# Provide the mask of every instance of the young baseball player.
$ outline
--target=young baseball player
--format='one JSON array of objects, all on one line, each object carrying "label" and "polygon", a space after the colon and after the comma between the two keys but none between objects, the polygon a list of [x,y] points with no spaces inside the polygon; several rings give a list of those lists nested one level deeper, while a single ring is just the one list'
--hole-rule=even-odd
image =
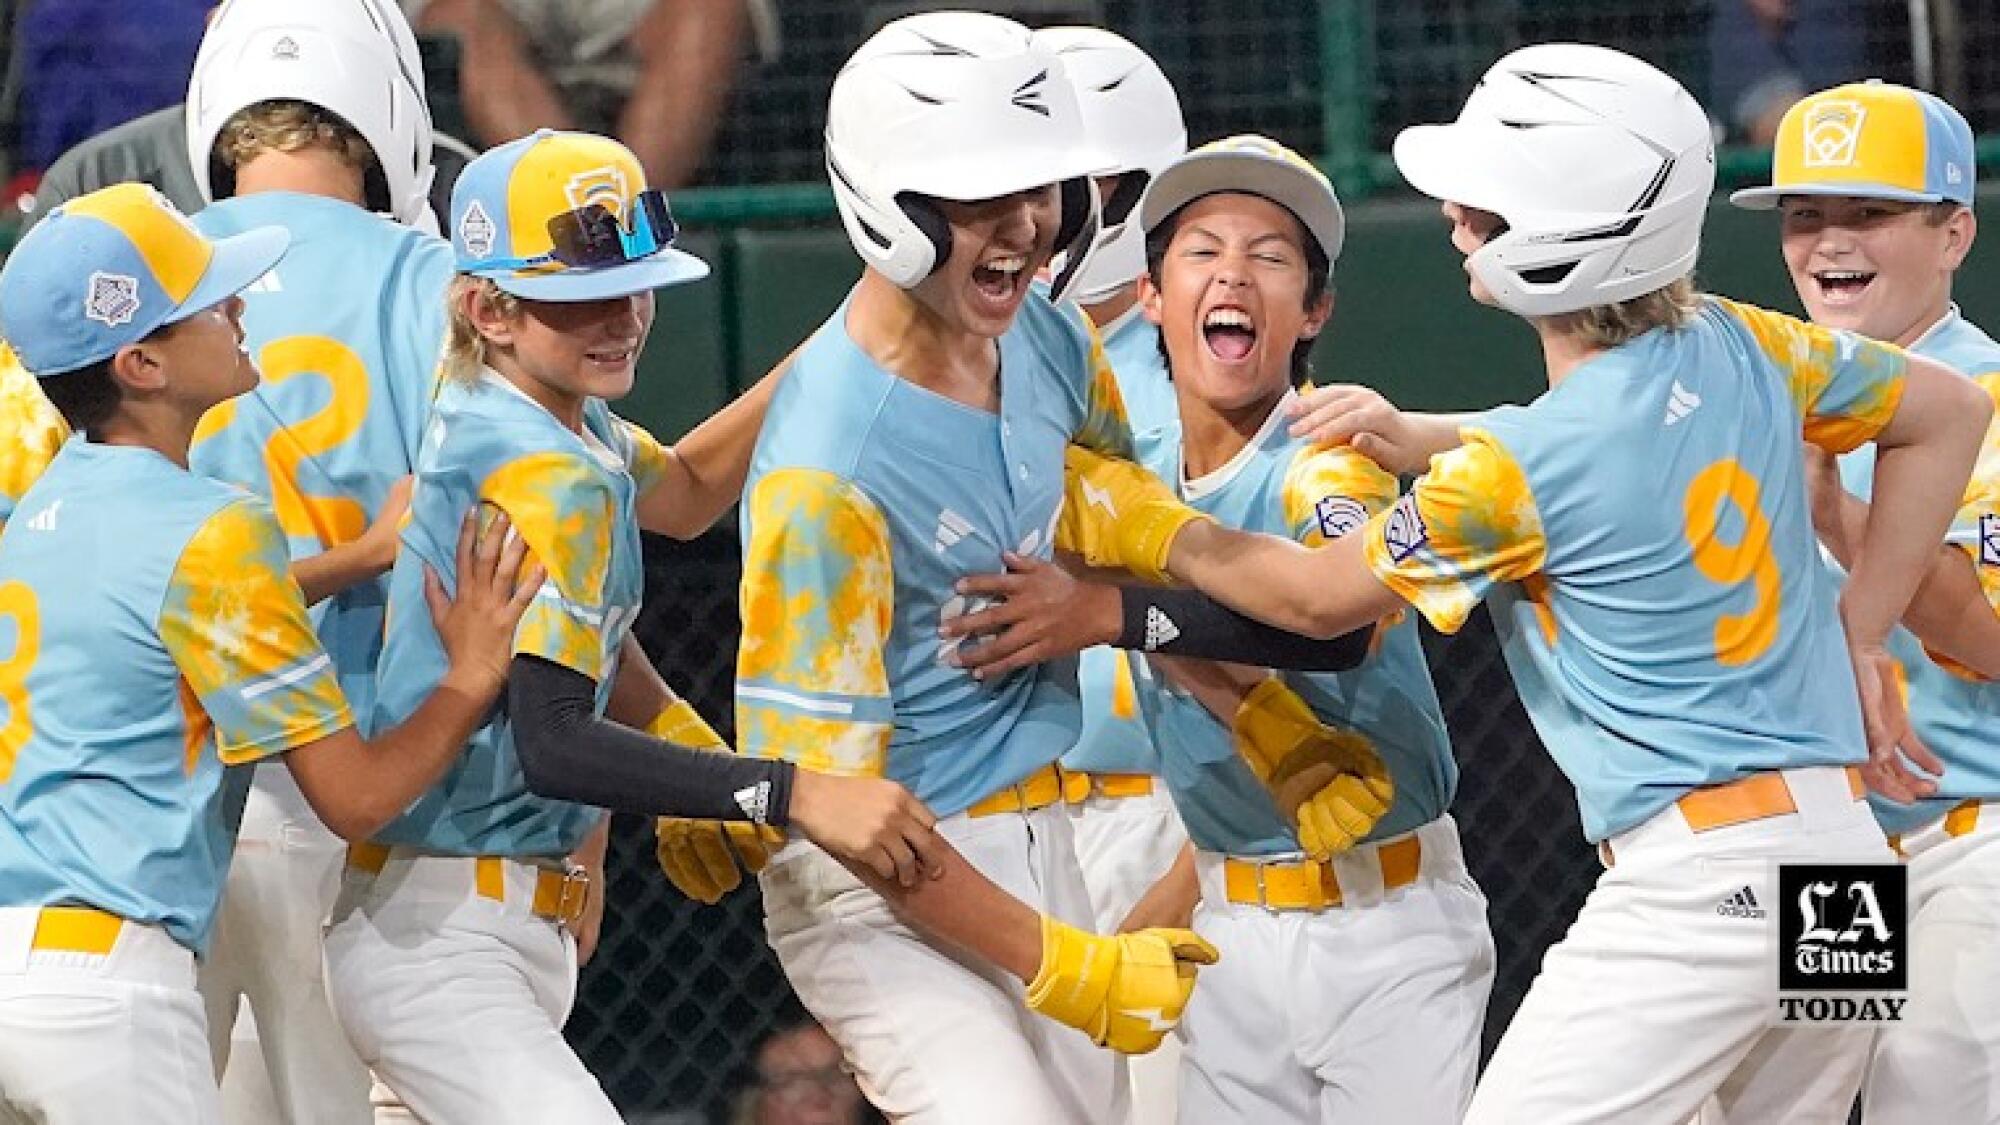
[{"label": "young baseball player", "polygon": [[984,686],[951,665],[937,626],[954,611],[953,578],[995,564],[1002,549],[1046,556],[1056,529],[1066,443],[1129,449],[1116,383],[1080,316],[1031,292],[1031,278],[1060,250],[1071,254],[1052,291],[1062,298],[1084,261],[1097,210],[1087,177],[1107,164],[1085,145],[1074,92],[1060,60],[1012,21],[977,13],[930,13],[892,22],[856,50],[835,82],[828,111],[827,160],[839,210],[865,271],[847,300],[797,354],[759,439],[743,510],[743,640],[737,668],[738,739],[743,755],[904,782],[940,816],[939,831],[958,851],[939,878],[908,887],[857,875],[807,843],[790,843],[761,874],[770,940],[798,996],[837,1040],[870,1099],[897,1121],[966,1123],[1118,1121],[1125,1099],[1110,1057],[1091,1043],[1148,1051],[1174,1023],[1209,947],[1187,931],[1149,931],[1110,939],[1085,932],[1091,918],[1055,763],[1078,737],[1073,669],[1037,670]]},{"label": "young baseball player", "polygon": [[[267,1],[222,9],[204,38],[191,83],[186,144],[206,206],[194,221],[214,236],[274,224],[292,236],[287,260],[245,295],[245,340],[264,372],[263,384],[205,417],[190,456],[194,471],[247,488],[272,504],[342,690],[364,718],[372,704],[390,565],[444,335],[442,295],[454,271],[448,243],[403,224],[427,213],[431,124],[419,77],[407,74],[392,28],[409,35],[400,10],[379,0]],[[369,1082],[325,1000],[319,936],[339,881],[343,843],[320,823],[285,770],[255,771],[212,947],[200,971],[213,1051],[232,1121],[368,1122]]]},{"label": "young baseball player", "polygon": [[[1137,677],[1140,708],[1159,751],[1162,774],[1199,853],[1149,897],[1149,913],[1178,898],[1224,955],[1187,1009],[1179,1107],[1182,1120],[1458,1122],[1472,1091],[1494,954],[1482,895],[1466,873],[1448,808],[1457,776],[1439,706],[1411,620],[1381,625],[1372,657],[1349,673],[1293,673],[1224,684],[1219,702],[1176,663],[1164,677]],[[1140,308],[1162,331],[1179,406],[1173,423],[1138,439],[1140,461],[1192,506],[1232,526],[1294,538],[1313,548],[1351,533],[1396,500],[1396,479],[1348,447],[1319,448],[1286,432],[1292,381],[1305,379],[1306,353],[1332,311],[1331,275],[1344,235],[1343,215],[1331,184],[1304,159],[1264,137],[1237,137],[1204,146],[1159,172],[1139,205],[1148,257]],[[1375,781],[1374,798],[1394,797],[1386,812],[1372,807],[1337,855],[1296,822],[1286,796],[1295,777],[1330,763]],[[1073,622],[1107,617],[1084,603],[1117,595],[1025,562],[1003,596],[1044,618],[1015,626],[1050,634]],[[1290,1032],[1278,1042],[1262,1042],[1256,1030],[1276,1017]],[[988,653],[966,646],[960,662],[977,667]]]},{"label": "young baseball player", "polygon": [[0,547],[0,615],[7,644],[0,708],[0,1119],[56,1123],[155,1120],[218,1123],[220,1111],[194,963],[205,952],[234,837],[225,767],[281,757],[319,817],[347,837],[366,838],[444,772],[504,684],[508,641],[540,582],[518,543],[504,545],[504,521],[475,553],[470,520],[458,535],[456,604],[429,581],[424,614],[444,637],[449,668],[405,722],[366,741],[357,734],[330,659],[313,634],[278,524],[261,500],[187,470],[188,442],[203,412],[254,387],[259,375],[242,343],[240,292],[277,263],[289,239],[272,227],[209,241],[152,189],[131,183],[73,199],[24,238],[0,272],[0,328],[76,434],[23,498],[20,516]]},{"label": "young baseball player", "polygon": [[[1867,1030],[1777,1027],[1768,922],[1717,913],[1716,904],[1745,889],[1771,902],[1775,860],[1869,863],[1890,855],[1863,801],[1856,765],[1874,755],[1885,771],[1905,771],[1895,747],[1910,736],[1892,697],[1884,642],[1951,515],[1991,409],[1986,397],[1943,366],[1852,336],[1694,293],[1688,280],[1713,179],[1712,144],[1704,111],[1672,80],[1643,62],[1603,48],[1546,44],[1511,53],[1488,71],[1455,124],[1406,130],[1394,151],[1406,179],[1444,204],[1474,297],[1526,318],[1541,340],[1551,389],[1527,407],[1494,409],[1470,421],[1400,414],[1377,403],[1314,429],[1317,439],[1368,431],[1375,451],[1435,456],[1410,495],[1322,549],[1229,530],[1168,505],[1138,473],[1104,473],[1098,486],[1118,493],[1124,556],[1161,558],[1172,575],[1267,620],[1326,632],[1412,606],[1446,631],[1488,599],[1518,688],[1543,740],[1577,786],[1584,829],[1610,865],[1568,936],[1552,950],[1481,1080],[1468,1121],[1683,1121],[1712,1093],[1735,1120],[1842,1120],[1854,1092],[1844,1064],[1867,1050]],[[1839,606],[1815,550],[1802,480],[1800,435],[1832,451],[1877,443],[1879,504]],[[1007,606],[968,617],[969,627],[991,633],[1007,623]]]},{"label": "young baseball player", "polygon": [[[1097,328],[1135,435],[1144,435],[1173,418],[1173,386],[1167,378],[1157,330],[1137,308],[1137,279],[1144,270],[1143,235],[1136,220],[1137,203],[1150,179],[1187,149],[1187,139],[1176,92],[1153,59],[1133,43],[1110,31],[1086,27],[1056,27],[1034,32],[1035,43],[1058,56],[1075,89],[1087,139],[1113,162],[1109,173],[1095,179],[1103,206],[1101,233],[1074,285],[1075,299]],[[1098,646],[1078,655],[1082,728],[1076,744],[1060,761],[1079,861],[1097,929],[1109,933],[1119,928],[1141,897],[1171,866],[1187,840],[1170,798],[1157,780],[1157,758],[1137,707],[1134,669],[1116,649]],[[1155,1052],[1126,1059],[1134,1122],[1171,1121],[1179,1069],[1179,1038],[1169,1035]]]},{"label": "young baseball player", "polygon": [[[1934,795],[1911,803],[1871,793],[1876,816],[1909,863],[1911,999],[1903,1020],[1882,1027],[1865,1087],[1865,1119],[1872,1123],[1968,1121],[1987,1116],[2000,1091],[2000,954],[1999,837],[2000,767],[1990,749],[1992,723],[2000,717],[2000,686],[1952,659],[1925,651],[1932,640],[1944,654],[1970,629],[1999,630],[2000,552],[1981,536],[2000,523],[2000,428],[1989,430],[1980,461],[1927,583],[1905,618],[1918,632],[1895,629],[1888,644],[1906,681],[1912,725],[1943,766]],[[1771,185],[1735,192],[1736,205],[1780,212],[1782,256],[1812,321],[1898,344],[1949,365],[2000,398],[2000,345],[1963,317],[1951,298],[1952,278],[1973,244],[1973,132],[1956,109],[1930,93],[1872,81],[1820,91],[1790,108],[1779,127]],[[1840,458],[1838,479],[1815,496],[1825,543],[1843,566],[1852,566],[1866,527],[1875,463],[1866,446]],[[1961,593],[1925,612],[1923,601],[1954,589]]]},{"label": "young baseball player", "polygon": [[666,454],[647,434],[611,415],[604,401],[627,393],[652,316],[652,289],[701,279],[708,267],[672,246],[675,229],[663,195],[647,189],[637,161],[622,144],[600,137],[542,132],[491,151],[469,165],[455,190],[453,232],[459,274],[449,292],[446,373],[426,434],[411,511],[390,581],[388,624],[374,706],[378,725],[397,721],[440,672],[438,635],[414,609],[426,565],[450,574],[443,539],[465,512],[485,503],[502,509],[550,572],[515,637],[505,707],[472,733],[464,760],[365,845],[353,847],[325,945],[330,998],[358,1054],[422,1121],[614,1122],[617,1113],[559,1033],[574,996],[576,947],[570,929],[585,908],[586,882],[564,864],[610,809],[795,826],[840,856],[901,880],[936,862],[927,811],[893,782],[824,777],[777,763],[695,751],[714,736],[683,702],[656,698],[653,738],[601,719],[642,593],[636,500],[668,472]]}]

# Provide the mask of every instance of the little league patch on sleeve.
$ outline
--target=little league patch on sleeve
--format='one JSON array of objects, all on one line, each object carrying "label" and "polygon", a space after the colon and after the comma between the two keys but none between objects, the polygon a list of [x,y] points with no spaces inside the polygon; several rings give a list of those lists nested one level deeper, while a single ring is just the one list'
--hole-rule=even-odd
[{"label": "little league patch on sleeve", "polygon": [[2000,515],[1992,514],[1982,514],[1979,519],[1979,560],[1984,566],[2000,566]]},{"label": "little league patch on sleeve", "polygon": [[1392,562],[1401,563],[1429,544],[1428,531],[1417,506],[1415,492],[1403,496],[1389,512],[1383,528],[1384,543]]},{"label": "little league patch on sleeve", "polygon": [[1326,496],[1316,502],[1314,509],[1319,528],[1323,536],[1329,540],[1339,538],[1356,530],[1365,524],[1367,517],[1366,509],[1358,502],[1344,496]]}]

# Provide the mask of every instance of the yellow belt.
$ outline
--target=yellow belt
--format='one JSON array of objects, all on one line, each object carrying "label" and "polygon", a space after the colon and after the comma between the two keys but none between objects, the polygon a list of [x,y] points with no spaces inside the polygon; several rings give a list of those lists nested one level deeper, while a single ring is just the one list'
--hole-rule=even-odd
[{"label": "yellow belt", "polygon": [[1064,770],[1063,774],[1071,803],[1078,803],[1092,796],[1113,799],[1121,799],[1147,796],[1153,793],[1156,781],[1151,775],[1120,773],[1081,773]]},{"label": "yellow belt", "polygon": [[1045,807],[1065,800],[1065,774],[1056,766],[1052,764],[1043,767],[1016,784],[999,790],[970,806],[966,811],[969,817],[978,818],[1008,813],[1026,812]]},{"label": "yellow belt", "polygon": [[[565,870],[538,868],[530,911],[534,916],[567,926],[573,925],[581,918],[585,908],[590,877],[585,869],[574,867]],[[475,892],[483,898],[502,903],[506,901],[505,863],[518,862],[505,856],[466,857],[473,863]],[[373,843],[359,843],[350,845],[347,862],[350,867],[371,874],[379,874],[387,864],[392,851],[390,846]]]},{"label": "yellow belt", "polygon": [[46,907],[39,910],[30,947],[32,951],[48,951],[104,955],[111,951],[124,923],[124,918],[97,909],[85,907]]},{"label": "yellow belt", "polygon": [[[1228,857],[1224,862],[1225,894],[1231,903],[1260,906],[1273,910],[1317,911],[1342,905],[1342,896],[1332,862],[1307,860],[1270,863]],[[1375,852],[1385,892],[1414,883],[1420,871],[1422,851],[1419,839],[1413,835],[1376,847]]]},{"label": "yellow belt", "polygon": [[[1797,812],[1797,803],[1783,774],[1775,770],[1753,774],[1727,783],[1694,789],[1677,800],[1676,804],[1690,829],[1698,833]],[[1845,769],[1851,795],[1856,800],[1863,799],[1866,789],[1858,768],[1850,766]],[[1607,868],[1614,864],[1611,849],[1607,840],[1599,845],[1600,856]]]}]

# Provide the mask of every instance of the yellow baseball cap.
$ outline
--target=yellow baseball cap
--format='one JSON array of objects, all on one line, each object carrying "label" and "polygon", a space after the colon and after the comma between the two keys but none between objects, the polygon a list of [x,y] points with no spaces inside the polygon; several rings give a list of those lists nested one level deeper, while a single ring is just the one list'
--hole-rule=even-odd
[{"label": "yellow baseball cap", "polygon": [[451,237],[460,271],[492,279],[503,290],[527,299],[557,302],[605,299],[698,280],[710,273],[706,262],[673,246],[677,230],[663,193],[648,188],[638,158],[619,141],[598,135],[544,129],[491,150],[466,165],[453,188]]},{"label": "yellow baseball cap", "polygon": [[1964,117],[1947,102],[1930,93],[1880,81],[1843,85],[1811,95],[1794,105],[1782,118],[1774,145],[1772,184],[1733,192],[1731,203],[1749,209],[1770,209],[1785,195],[1848,196],[1925,203],[1948,201],[1971,205],[1975,183],[1974,136]]}]

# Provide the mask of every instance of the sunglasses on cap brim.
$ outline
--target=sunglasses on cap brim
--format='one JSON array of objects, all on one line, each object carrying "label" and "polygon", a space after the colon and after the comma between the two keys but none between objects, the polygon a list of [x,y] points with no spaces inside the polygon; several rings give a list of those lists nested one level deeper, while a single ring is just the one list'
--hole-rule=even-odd
[{"label": "sunglasses on cap brim", "polygon": [[639,193],[632,201],[630,226],[621,225],[615,213],[602,204],[594,203],[553,216],[546,225],[553,249],[548,253],[531,257],[486,259],[475,264],[470,269],[523,269],[557,264],[570,268],[602,268],[644,259],[674,245],[679,229],[662,190],[651,189]]}]

